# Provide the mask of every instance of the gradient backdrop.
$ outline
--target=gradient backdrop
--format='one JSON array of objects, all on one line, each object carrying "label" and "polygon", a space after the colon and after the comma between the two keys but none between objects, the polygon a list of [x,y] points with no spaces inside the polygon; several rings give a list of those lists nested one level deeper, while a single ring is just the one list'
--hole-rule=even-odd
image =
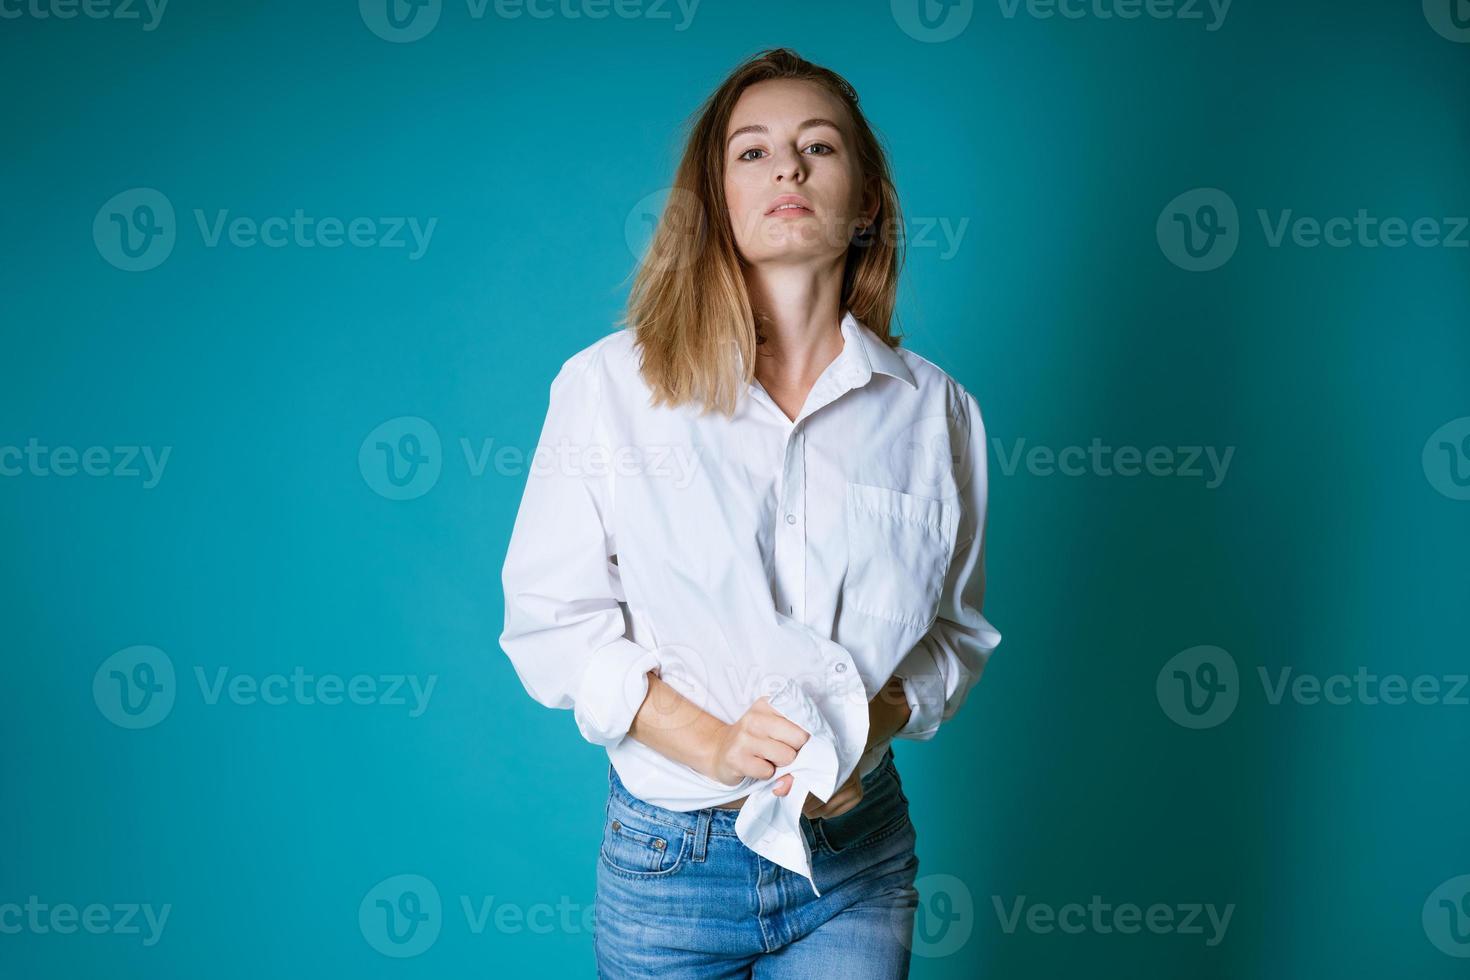
[{"label": "gradient backdrop", "polygon": [[1464,977],[1470,969],[1470,651],[1465,632],[1470,534],[1470,112],[1470,1],[989,0],[798,3],[651,0],[267,2],[0,0],[3,376],[1,391],[0,977],[590,977],[593,885],[607,764],[564,714],[533,703],[499,650],[501,560],[556,368],[613,326],[692,109],[738,60],[781,43],[848,76],[890,147],[911,239],[900,313],[907,342],[977,394],[992,438],[988,614],[1005,639],[964,710],[930,743],[897,747],[919,832],[921,905],[915,977]]}]

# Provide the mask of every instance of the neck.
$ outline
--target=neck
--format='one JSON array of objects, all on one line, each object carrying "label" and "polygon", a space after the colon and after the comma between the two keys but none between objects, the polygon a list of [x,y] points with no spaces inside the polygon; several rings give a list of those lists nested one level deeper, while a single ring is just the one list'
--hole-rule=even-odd
[{"label": "neck", "polygon": [[759,266],[747,269],[747,286],[759,330],[767,341],[759,347],[755,374],[766,386],[789,387],[812,383],[840,352],[843,345],[840,329],[842,264],[818,269],[794,266],[769,267]]}]

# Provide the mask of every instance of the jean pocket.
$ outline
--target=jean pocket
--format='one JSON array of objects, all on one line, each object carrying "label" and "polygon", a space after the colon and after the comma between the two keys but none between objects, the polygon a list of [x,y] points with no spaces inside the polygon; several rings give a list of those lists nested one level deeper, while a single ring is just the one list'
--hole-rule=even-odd
[{"label": "jean pocket", "polygon": [[683,864],[688,845],[688,833],[681,827],[663,823],[614,799],[609,799],[601,848],[601,862],[611,871],[622,876],[636,878],[668,876],[676,872]]},{"label": "jean pocket", "polygon": [[896,771],[890,760],[872,773],[878,777],[870,784],[865,781],[863,800],[854,809],[835,817],[822,818],[820,822],[821,839],[827,851],[834,854],[846,853],[869,847],[911,827],[908,801],[900,787]]}]

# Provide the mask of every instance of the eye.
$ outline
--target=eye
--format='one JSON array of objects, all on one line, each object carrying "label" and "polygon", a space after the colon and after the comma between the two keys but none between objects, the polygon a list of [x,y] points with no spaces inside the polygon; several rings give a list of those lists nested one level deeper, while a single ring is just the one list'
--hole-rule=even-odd
[{"label": "eye", "polygon": [[835,151],[832,147],[824,143],[814,143],[807,147],[807,150],[811,150],[819,148],[826,152],[815,154],[816,155],[829,155]]},{"label": "eye", "polygon": [[763,153],[764,151],[759,148],[753,147],[743,152],[737,159],[742,160],[752,160],[756,158],[748,156],[752,153]]}]

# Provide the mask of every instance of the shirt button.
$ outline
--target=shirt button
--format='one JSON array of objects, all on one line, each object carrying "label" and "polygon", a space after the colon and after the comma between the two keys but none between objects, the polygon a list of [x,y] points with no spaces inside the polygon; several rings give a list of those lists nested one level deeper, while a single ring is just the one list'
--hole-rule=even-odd
[{"label": "shirt button", "polygon": [[787,514],[785,520],[788,525],[794,525],[797,519],[794,514]]},{"label": "shirt button", "polygon": [[834,667],[835,671],[840,673],[846,671],[847,665],[844,663],[838,662]]}]

